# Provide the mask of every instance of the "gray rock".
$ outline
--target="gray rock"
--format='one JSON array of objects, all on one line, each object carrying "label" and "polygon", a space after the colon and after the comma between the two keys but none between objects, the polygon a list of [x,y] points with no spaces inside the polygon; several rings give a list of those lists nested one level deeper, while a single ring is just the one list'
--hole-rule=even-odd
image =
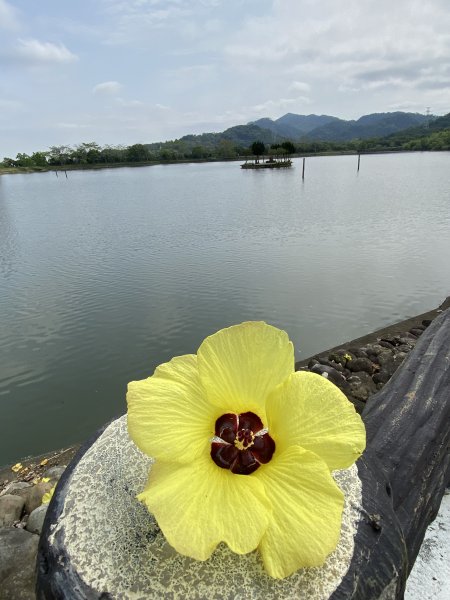
[{"label": "gray rock", "polygon": [[325,357],[319,357],[318,360],[319,363],[333,368],[339,371],[342,371],[344,367],[343,368],[342,364],[336,362]]},{"label": "gray rock", "polygon": [[391,349],[389,350],[394,350],[395,346],[390,342],[386,340],[381,340],[378,344],[384,348]]},{"label": "gray rock", "polygon": [[28,514],[31,514],[42,502],[42,498],[45,493],[50,491],[54,484],[50,481],[46,483],[39,483],[34,485],[25,503],[25,509]]},{"label": "gray rock", "polygon": [[360,358],[367,358],[368,356],[366,350],[360,349],[355,349],[353,352],[354,355],[356,360]]},{"label": "gray rock", "polygon": [[380,370],[382,371],[379,372],[374,374],[372,379],[376,385],[381,387],[389,381],[390,377],[391,377],[387,371]]},{"label": "gray rock", "polygon": [[16,521],[20,520],[23,510],[25,503],[24,499],[14,495],[6,494],[0,498],[0,527],[7,526],[12,526]]},{"label": "gray rock", "polygon": [[359,371],[351,376],[347,381],[350,385],[350,392],[353,398],[364,402],[377,390],[376,385],[369,374],[364,371]]},{"label": "gray rock", "polygon": [[392,353],[387,351],[382,353],[378,356],[378,361],[381,367],[381,371],[383,371],[391,377],[397,369],[402,363],[406,355],[405,353],[399,353],[395,355]]},{"label": "gray rock", "polygon": [[318,374],[325,376],[336,385],[340,386],[345,384],[345,379],[337,370],[332,367],[325,365],[317,364],[312,367],[311,371]]},{"label": "gray rock", "polygon": [[6,489],[6,493],[14,495],[21,495],[16,493],[23,489],[29,488],[33,485],[31,483],[20,481],[14,481],[9,484]]},{"label": "gray rock", "polygon": [[353,372],[363,371],[371,375],[374,371],[375,368],[373,362],[368,358],[358,357],[348,363],[347,367]]},{"label": "gray rock", "polygon": [[383,348],[380,344],[376,343],[377,344],[373,344],[367,345],[367,349],[366,351],[369,357],[370,356],[378,356],[382,351],[383,353]]},{"label": "gray rock", "polygon": [[55,483],[58,481],[64,472],[66,468],[66,465],[61,465],[59,466],[54,466],[50,468],[46,471],[44,476],[49,478]]},{"label": "gray rock", "polygon": [[29,516],[25,529],[31,533],[40,535],[41,533],[43,524],[48,507],[49,503],[45,503],[36,508]]},{"label": "gray rock", "polygon": [[6,488],[5,493],[9,494],[23,498],[25,504],[31,491],[33,487],[32,483],[22,482],[13,482]]},{"label": "gray rock", "polygon": [[418,328],[412,328],[410,331],[411,334],[417,337],[420,337],[422,335],[423,331],[423,329],[421,329],[417,327]]},{"label": "gray rock", "polygon": [[[5,580],[0,583],[0,600],[36,600],[36,591],[35,593],[36,581],[35,558],[28,563],[23,564],[19,569],[13,571]],[[38,536],[32,536],[37,540],[38,540]]]},{"label": "gray rock", "polygon": [[[39,539],[38,536],[32,534],[22,529],[10,528],[4,528],[0,530],[0,598],[9,598],[1,595],[4,591],[4,584],[5,580],[15,573],[20,573],[27,565],[31,565],[34,570]],[[15,595],[9,597],[15,599]]]},{"label": "gray rock", "polygon": [[397,351],[407,353],[411,351],[412,347],[411,345],[407,344],[401,344],[397,347]]},{"label": "gray rock", "polygon": [[392,334],[387,334],[380,338],[380,342],[383,341],[387,342],[393,345],[395,345],[396,341],[396,336]]},{"label": "gray rock", "polygon": [[347,359],[345,356],[347,353],[344,349],[340,349],[328,355],[329,360],[340,364],[344,366],[346,365]]},{"label": "gray rock", "polygon": [[311,369],[314,365],[319,364],[320,364],[318,360],[315,358],[311,358],[313,359],[310,359],[307,366],[308,366],[308,369]]}]

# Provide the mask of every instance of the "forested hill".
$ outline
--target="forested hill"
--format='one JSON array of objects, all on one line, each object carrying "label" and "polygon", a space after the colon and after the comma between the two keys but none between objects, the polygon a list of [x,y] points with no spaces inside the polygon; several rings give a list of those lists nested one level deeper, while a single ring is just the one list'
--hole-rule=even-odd
[{"label": "forested hill", "polygon": [[419,126],[406,129],[386,137],[379,141],[390,147],[394,147],[409,150],[450,150],[450,112],[448,114],[434,119]]},{"label": "forested hill", "polygon": [[276,135],[296,141],[308,140],[329,141],[348,141],[356,139],[365,139],[375,137],[383,137],[411,127],[421,125],[428,122],[428,116],[416,113],[392,112],[394,113],[376,113],[362,116],[357,120],[345,120],[326,115],[297,115],[289,113],[274,121],[266,118],[253,122],[252,124],[269,130]]},{"label": "forested hill", "polygon": [[382,137],[428,122],[428,117],[417,113],[393,112],[395,113],[378,113],[366,115],[357,120],[348,121],[327,115],[297,115],[290,112],[276,120],[265,118],[247,124],[232,127],[220,133],[205,133],[198,135],[187,135],[171,142],[148,144],[146,146],[150,152],[155,152],[170,143],[171,150],[186,152],[186,148],[199,158],[210,152],[218,153],[226,156],[231,147],[236,148],[239,153],[243,153],[244,149],[249,147],[253,141],[259,140],[267,144],[279,144],[289,140],[293,142],[342,142]]}]

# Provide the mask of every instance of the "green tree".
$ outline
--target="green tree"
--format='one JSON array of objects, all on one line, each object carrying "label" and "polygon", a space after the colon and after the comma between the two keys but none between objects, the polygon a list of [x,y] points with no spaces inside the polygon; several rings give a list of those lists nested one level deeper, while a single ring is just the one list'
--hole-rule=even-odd
[{"label": "green tree", "polygon": [[148,156],[148,152],[146,148],[143,144],[135,144],[128,147],[127,150],[127,160],[133,162],[139,162],[147,160]]},{"label": "green tree", "polygon": [[205,158],[207,154],[204,149],[202,145],[197,145],[192,148],[191,153],[192,158],[197,159]]},{"label": "green tree", "polygon": [[66,146],[52,146],[49,150],[48,155],[49,159],[48,160],[49,164],[54,165],[61,165],[68,164],[74,162],[74,152],[70,147]]},{"label": "green tree", "polygon": [[287,154],[292,154],[295,152],[295,148],[294,144],[290,141],[286,141],[281,144],[281,147],[285,150]]},{"label": "green tree", "polygon": [[259,162],[259,157],[265,153],[265,145],[262,141],[258,140],[257,140],[252,143],[250,147],[251,151],[256,157],[256,162]]},{"label": "green tree", "polygon": [[16,167],[17,165],[16,161],[13,159],[9,157],[4,157],[3,161],[2,162],[2,166],[7,167]]},{"label": "green tree", "polygon": [[35,152],[31,155],[31,159],[34,165],[43,167],[48,165],[46,153],[42,152]]},{"label": "green tree", "polygon": [[237,153],[234,145],[232,141],[224,139],[220,140],[217,152],[218,157],[226,159],[235,158]]},{"label": "green tree", "polygon": [[16,157],[16,165],[22,167],[33,166],[32,160],[30,156],[24,153],[18,153]]}]

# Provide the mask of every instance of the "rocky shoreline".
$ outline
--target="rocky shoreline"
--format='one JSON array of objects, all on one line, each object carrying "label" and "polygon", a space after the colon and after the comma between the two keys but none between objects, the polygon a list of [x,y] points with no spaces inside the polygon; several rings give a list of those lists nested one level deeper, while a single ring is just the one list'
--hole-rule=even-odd
[{"label": "rocky shoreline", "polygon": [[365,404],[368,398],[384,387],[415,345],[418,339],[436,316],[446,309],[450,307],[450,296],[438,308],[390,326],[378,330],[373,333],[356,339],[296,363],[296,370],[308,370],[325,376],[342,390],[360,413],[364,410]]},{"label": "rocky shoreline", "polygon": [[[35,600],[35,565],[38,542],[48,505],[48,496],[80,446],[74,447],[33,458],[0,469],[0,600]],[[385,385],[415,345],[418,339],[436,316],[450,306],[450,296],[439,308],[393,325],[321,353],[297,363],[296,370],[309,370],[328,378],[344,392],[359,412],[363,411],[367,399]]]}]

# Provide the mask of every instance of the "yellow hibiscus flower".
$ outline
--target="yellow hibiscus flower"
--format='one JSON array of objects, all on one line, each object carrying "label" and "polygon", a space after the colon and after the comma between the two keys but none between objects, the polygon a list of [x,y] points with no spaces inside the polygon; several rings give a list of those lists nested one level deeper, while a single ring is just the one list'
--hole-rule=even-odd
[{"label": "yellow hibiscus flower", "polygon": [[245,554],[258,548],[267,572],[275,578],[284,578],[300,568],[321,565],[338,544],[344,496],[331,475],[331,471],[351,466],[365,449],[365,429],[360,417],[341,391],[322,376],[307,372],[294,372],[294,351],[286,333],[262,322],[246,322],[220,331],[204,340],[196,355],[179,356],[159,366],[151,378],[130,383],[128,390],[128,429],[131,438],[143,452],[155,458],[146,488],[138,497],[155,517],[168,542],[181,554],[200,560],[208,559],[218,544],[223,541],[236,553]]}]

